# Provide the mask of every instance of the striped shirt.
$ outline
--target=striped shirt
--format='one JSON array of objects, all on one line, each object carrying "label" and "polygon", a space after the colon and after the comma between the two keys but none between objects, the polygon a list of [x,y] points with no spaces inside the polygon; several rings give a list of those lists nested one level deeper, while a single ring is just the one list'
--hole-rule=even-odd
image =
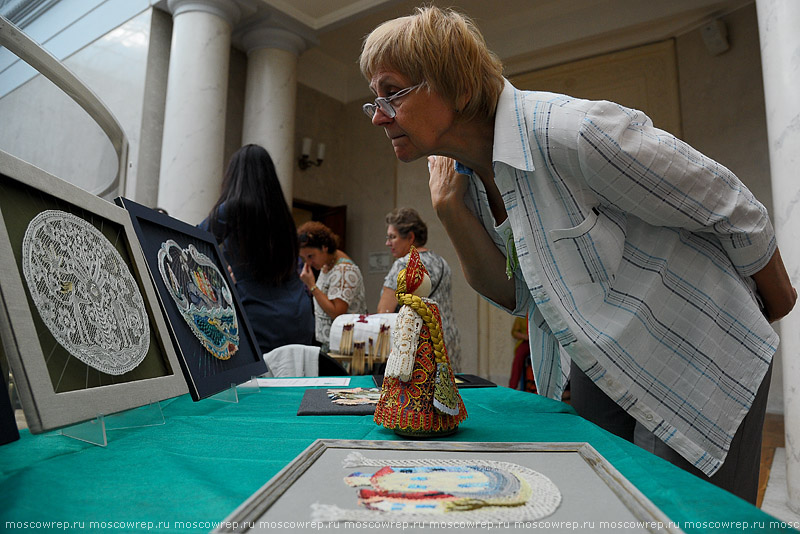
[{"label": "striped shirt", "polygon": [[[778,338],[760,310],[751,275],[765,266],[776,249],[774,232],[766,210],[732,172],[666,132],[656,129],[644,113],[605,101],[585,101],[554,93],[519,91],[506,81],[497,108],[493,154],[495,178],[509,218],[496,226],[483,185],[476,175],[471,178],[467,201],[504,255],[511,256],[517,290],[516,315],[529,314],[531,354],[538,391],[558,399],[566,383],[569,357],[612,399],[653,433],[708,475],[715,473],[724,460],[738,426],[749,409],[778,344]],[[473,174],[457,163],[458,172]]]}]

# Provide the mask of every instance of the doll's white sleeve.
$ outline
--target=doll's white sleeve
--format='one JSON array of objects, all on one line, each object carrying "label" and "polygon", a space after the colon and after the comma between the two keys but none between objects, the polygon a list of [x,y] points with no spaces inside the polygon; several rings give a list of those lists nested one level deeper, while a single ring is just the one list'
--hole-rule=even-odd
[{"label": "doll's white sleeve", "polygon": [[385,372],[385,377],[397,377],[404,382],[408,382],[411,378],[416,350],[418,345],[419,336],[423,323],[423,318],[409,306],[403,305],[400,310],[396,319],[393,332],[393,346],[387,361]]}]

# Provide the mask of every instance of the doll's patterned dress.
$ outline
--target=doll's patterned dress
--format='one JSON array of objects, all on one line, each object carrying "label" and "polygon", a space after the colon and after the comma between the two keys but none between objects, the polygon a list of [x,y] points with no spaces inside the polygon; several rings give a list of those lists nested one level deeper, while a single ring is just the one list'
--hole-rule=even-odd
[{"label": "doll's patterned dress", "polygon": [[[385,376],[381,396],[376,408],[374,418],[375,422],[400,434],[423,437],[449,434],[456,430],[458,425],[468,416],[465,407],[456,387],[454,377],[444,348],[445,365],[441,366],[436,364],[429,326],[423,323],[419,331],[418,338],[410,381],[404,381],[395,376]],[[454,416],[435,408],[434,399],[437,379],[449,381],[452,387],[445,388],[455,393],[455,398],[448,403],[456,407]],[[422,299],[426,303],[441,330],[441,320],[438,306],[428,299]]]}]

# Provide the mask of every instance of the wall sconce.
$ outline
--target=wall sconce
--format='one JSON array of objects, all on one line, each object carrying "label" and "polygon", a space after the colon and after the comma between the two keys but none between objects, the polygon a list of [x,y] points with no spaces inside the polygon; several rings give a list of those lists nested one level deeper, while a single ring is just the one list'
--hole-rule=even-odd
[{"label": "wall sconce", "polygon": [[318,145],[316,162],[310,158],[312,139],[308,137],[304,137],[302,143],[301,157],[299,159],[298,163],[301,170],[305,170],[312,166],[320,166],[323,161],[325,153],[325,143],[319,143]]}]

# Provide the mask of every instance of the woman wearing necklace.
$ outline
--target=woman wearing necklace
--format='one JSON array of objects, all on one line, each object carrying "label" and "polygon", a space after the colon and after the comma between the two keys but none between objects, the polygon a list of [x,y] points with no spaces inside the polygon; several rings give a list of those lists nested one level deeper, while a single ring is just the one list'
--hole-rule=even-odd
[{"label": "woman wearing necklace", "polygon": [[[330,328],[334,318],[345,313],[366,314],[367,310],[363,278],[359,268],[348,255],[338,248],[338,237],[324,224],[311,220],[298,228],[298,236],[300,256],[305,263],[300,276],[314,300],[315,324],[315,336],[325,353],[329,351]],[[312,268],[319,271],[319,278],[316,279]]]}]

